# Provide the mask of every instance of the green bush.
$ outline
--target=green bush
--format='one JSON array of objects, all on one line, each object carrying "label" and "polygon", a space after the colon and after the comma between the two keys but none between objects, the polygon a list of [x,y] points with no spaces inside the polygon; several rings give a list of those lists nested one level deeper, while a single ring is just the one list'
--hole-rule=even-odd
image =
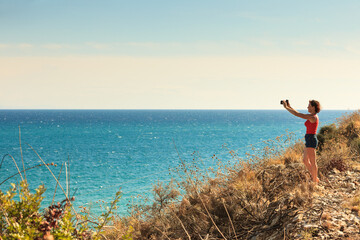
[{"label": "green bush", "polygon": [[[22,180],[17,186],[13,182],[10,189],[5,193],[0,190],[0,240],[20,239],[29,240],[52,239],[64,239],[68,240],[77,239],[85,240],[90,239],[100,239],[102,229],[112,218],[113,213],[121,196],[121,191],[117,192],[115,198],[111,203],[111,206],[108,211],[104,213],[99,217],[91,220],[88,215],[75,214],[70,200],[66,199],[40,211],[41,204],[45,190],[44,185],[40,185],[35,191],[35,193],[30,192],[28,183]],[[90,221],[93,225],[88,224]]]},{"label": "green bush", "polygon": [[[39,229],[43,218],[39,212],[41,202],[43,198],[42,195],[45,191],[45,187],[42,185],[37,189],[34,194],[30,193],[28,185],[24,180],[19,185],[19,189],[15,184],[11,184],[12,187],[5,194],[0,190],[0,232],[4,240],[7,239],[36,239],[42,237],[42,233]],[[14,198],[18,192],[19,201],[14,200]]]},{"label": "green bush", "polygon": [[335,124],[330,124],[332,125],[328,125],[321,127],[321,128],[317,136],[319,143],[319,150],[321,151],[325,143],[332,139],[336,139],[338,136],[338,132],[337,128]]}]

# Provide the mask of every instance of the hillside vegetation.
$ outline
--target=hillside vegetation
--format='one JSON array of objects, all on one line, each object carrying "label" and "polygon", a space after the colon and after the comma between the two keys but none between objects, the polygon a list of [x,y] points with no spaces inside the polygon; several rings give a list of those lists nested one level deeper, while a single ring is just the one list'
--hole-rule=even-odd
[{"label": "hillside vegetation", "polygon": [[[155,202],[151,205],[137,206],[130,217],[118,219],[103,235],[108,239],[120,239],[126,236],[135,239],[275,239],[317,238],[305,228],[294,231],[295,226],[288,226],[301,213],[310,211],[314,205],[314,196],[318,196],[320,191],[327,195],[325,188],[331,189],[335,187],[324,186],[329,182],[329,176],[335,172],[357,171],[359,163],[360,145],[360,112],[358,111],[341,117],[338,122],[321,128],[318,135],[320,144],[317,153],[317,159],[319,170],[320,186],[315,185],[303,165],[302,160],[304,145],[302,141],[298,142],[284,150],[278,148],[287,140],[287,136],[279,137],[272,141],[268,141],[264,148],[248,155],[246,159],[239,158],[234,151],[229,151],[233,158],[238,160],[236,165],[224,165],[214,172],[215,177],[209,177],[190,165],[183,164],[181,171],[184,180],[175,187],[173,183],[165,187],[161,184],[154,187]],[[359,208],[359,195],[356,191],[353,199],[346,200]]]},{"label": "hillside vegetation", "polygon": [[[330,191],[345,192],[348,188],[352,189],[340,207],[358,218],[360,206],[360,195],[356,187],[356,178],[359,167],[360,145],[360,111],[341,117],[336,123],[321,128],[318,135],[320,144],[317,153],[320,184],[315,186],[302,163],[304,144],[300,141],[285,149],[281,148],[291,135],[279,137],[273,140],[264,142],[265,146],[262,150],[255,149],[244,158],[240,158],[235,151],[227,150],[232,158],[232,163],[223,163],[214,154],[213,159],[218,162],[218,167],[204,172],[197,165],[198,157],[194,153],[194,162],[183,162],[177,170],[180,180],[166,184],[160,183],[154,186],[154,201],[135,204],[131,206],[130,216],[122,217],[113,214],[122,193],[118,192],[106,211],[101,216],[94,218],[86,208],[74,209],[70,198],[66,195],[63,202],[53,204],[40,212],[40,206],[45,187],[41,185],[35,193],[31,193],[25,179],[17,187],[14,183],[7,193],[0,192],[0,239],[200,239],[305,239],[320,238],[326,234],[330,237],[337,231],[336,238],[342,232],[344,237],[351,237],[346,231],[345,227],[341,228],[331,221],[332,217],[330,210],[323,216],[325,207],[319,212],[313,209],[319,205],[319,199],[326,196]],[[301,222],[304,217],[324,219],[315,227]],[[350,179],[345,187],[342,184],[341,178]],[[13,200],[19,195],[19,200]],[[359,226],[354,223],[355,228]]]}]

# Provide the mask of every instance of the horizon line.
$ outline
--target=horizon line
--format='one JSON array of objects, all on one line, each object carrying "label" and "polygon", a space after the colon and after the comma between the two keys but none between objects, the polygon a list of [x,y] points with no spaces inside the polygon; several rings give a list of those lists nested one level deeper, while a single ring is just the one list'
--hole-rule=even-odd
[{"label": "horizon line", "polygon": [[[165,108],[0,108],[0,111],[5,110],[15,110],[13,111],[20,110],[71,110],[121,110],[135,110],[133,111],[140,110],[150,110],[150,111],[154,110],[158,111],[162,110],[166,111],[173,110],[199,110],[197,111],[206,110],[212,110],[216,111],[227,110],[235,110],[233,111],[242,110],[259,110],[263,111],[286,110],[284,109],[248,109],[244,108],[234,109],[230,109],[223,108],[225,109],[220,109],[194,108],[195,109],[189,108],[175,108],[171,109]],[[356,111],[360,110],[360,109],[324,109],[320,111]],[[298,109],[301,110],[308,110],[306,109]]]}]

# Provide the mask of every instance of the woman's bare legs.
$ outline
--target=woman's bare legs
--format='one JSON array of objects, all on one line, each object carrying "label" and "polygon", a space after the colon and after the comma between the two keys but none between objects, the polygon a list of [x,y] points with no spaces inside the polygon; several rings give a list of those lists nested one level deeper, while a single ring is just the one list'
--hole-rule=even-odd
[{"label": "woman's bare legs", "polygon": [[309,148],[306,148],[304,149],[303,162],[307,170],[311,173],[311,163],[310,163],[308,154],[307,149]]},{"label": "woman's bare legs", "polygon": [[310,162],[311,168],[310,172],[312,176],[313,181],[317,183],[319,182],[318,175],[318,167],[316,161],[316,152],[315,148],[307,148],[307,154]]},{"label": "woman's bare legs", "polygon": [[315,148],[305,148],[304,153],[303,162],[306,168],[310,173],[313,181],[317,183],[319,182],[318,175],[318,169],[316,161],[316,153]]}]

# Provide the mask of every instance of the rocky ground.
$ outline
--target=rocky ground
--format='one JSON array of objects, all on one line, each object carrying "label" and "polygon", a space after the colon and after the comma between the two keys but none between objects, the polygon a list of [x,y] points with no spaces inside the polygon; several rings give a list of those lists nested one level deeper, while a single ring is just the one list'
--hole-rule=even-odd
[{"label": "rocky ground", "polygon": [[340,172],[335,169],[333,169],[327,178],[323,178],[321,182],[315,188],[313,195],[312,203],[310,205],[299,211],[299,213],[293,220],[289,222],[285,228],[287,238],[294,239],[360,239],[360,218],[358,208],[351,206],[351,201],[359,197],[359,193],[358,189],[360,185],[360,170],[355,170]]}]

